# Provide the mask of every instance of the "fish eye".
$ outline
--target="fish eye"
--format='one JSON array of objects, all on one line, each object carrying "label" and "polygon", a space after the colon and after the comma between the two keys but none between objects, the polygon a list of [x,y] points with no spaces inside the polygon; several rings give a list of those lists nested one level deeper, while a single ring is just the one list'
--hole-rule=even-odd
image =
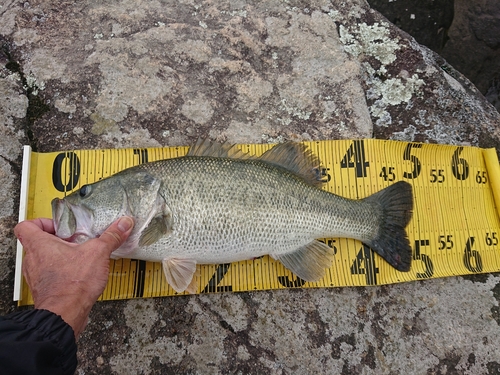
[{"label": "fish eye", "polygon": [[89,185],[84,185],[80,188],[79,193],[80,197],[84,198],[85,197],[89,195],[90,195],[91,191],[91,186]]}]

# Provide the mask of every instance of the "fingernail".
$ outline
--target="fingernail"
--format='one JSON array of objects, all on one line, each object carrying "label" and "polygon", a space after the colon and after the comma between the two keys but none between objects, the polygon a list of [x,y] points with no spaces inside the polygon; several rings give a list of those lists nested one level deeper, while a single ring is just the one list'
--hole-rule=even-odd
[{"label": "fingernail", "polygon": [[125,217],[120,218],[117,225],[119,230],[122,232],[126,232],[127,231],[131,228],[133,227],[134,223],[133,219],[129,217],[125,216]]}]

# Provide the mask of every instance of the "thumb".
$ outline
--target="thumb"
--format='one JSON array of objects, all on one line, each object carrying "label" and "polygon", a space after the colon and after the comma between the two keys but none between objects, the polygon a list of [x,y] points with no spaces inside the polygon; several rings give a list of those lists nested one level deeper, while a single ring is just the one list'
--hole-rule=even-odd
[{"label": "thumb", "polygon": [[44,218],[34,219],[35,220],[24,221],[17,224],[14,229],[14,233],[24,247],[29,247],[33,244],[34,245],[39,244],[39,241],[42,236],[46,236],[50,234],[54,234],[54,229],[53,220]]},{"label": "thumb", "polygon": [[102,233],[100,237],[94,240],[98,242],[98,248],[105,252],[109,255],[118,248],[126,241],[130,234],[134,226],[134,221],[131,217],[125,216],[117,220],[107,228],[105,232]]}]

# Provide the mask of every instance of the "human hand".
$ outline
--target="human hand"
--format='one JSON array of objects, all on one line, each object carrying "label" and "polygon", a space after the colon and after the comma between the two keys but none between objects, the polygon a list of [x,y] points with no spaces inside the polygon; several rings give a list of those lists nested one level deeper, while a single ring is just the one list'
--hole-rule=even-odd
[{"label": "human hand", "polygon": [[99,238],[92,239],[82,244],[69,243],[55,236],[53,221],[49,219],[37,219],[19,223],[14,229],[14,233],[24,247],[23,274],[31,291],[33,297],[35,308],[49,310],[61,316],[63,320],[72,327],[77,338],[86,326],[89,314],[92,307],[102,293],[108,280],[110,254],[123,244],[130,234],[134,225],[133,219],[129,217],[123,217],[114,222]]}]

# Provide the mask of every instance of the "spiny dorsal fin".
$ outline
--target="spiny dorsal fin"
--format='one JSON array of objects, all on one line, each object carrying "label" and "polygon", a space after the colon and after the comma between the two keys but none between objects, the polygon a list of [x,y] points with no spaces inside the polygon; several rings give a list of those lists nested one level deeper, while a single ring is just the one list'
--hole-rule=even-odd
[{"label": "spiny dorsal fin", "polygon": [[240,150],[236,145],[232,145],[228,143],[222,143],[213,142],[208,139],[199,139],[195,145],[191,146],[186,156],[195,156],[216,157],[238,159],[250,159],[254,157]]},{"label": "spiny dorsal fin", "polygon": [[320,163],[320,159],[316,156],[303,144],[290,141],[282,144],[278,144],[263,154],[258,160],[284,168],[302,178],[308,183],[314,186],[319,186],[324,182],[321,178]]}]

